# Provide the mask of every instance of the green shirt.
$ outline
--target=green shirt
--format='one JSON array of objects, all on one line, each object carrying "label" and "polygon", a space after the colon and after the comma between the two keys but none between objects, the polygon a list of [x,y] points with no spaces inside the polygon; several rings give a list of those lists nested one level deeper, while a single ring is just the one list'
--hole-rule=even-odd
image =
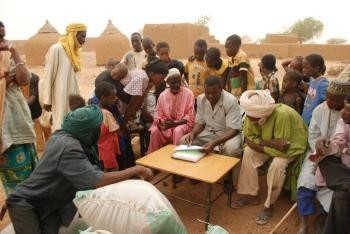
[{"label": "green shirt", "polygon": [[283,104],[278,104],[272,114],[271,114],[263,125],[255,124],[251,122],[248,118],[245,119],[243,128],[244,136],[255,143],[255,144],[259,144],[261,140],[284,139],[289,141],[290,145],[287,151],[283,152],[279,150],[269,147],[264,147],[265,153],[271,156],[276,157],[289,157],[301,155],[305,153],[307,146],[308,131],[306,126],[303,120],[299,114],[295,110],[288,106]]}]

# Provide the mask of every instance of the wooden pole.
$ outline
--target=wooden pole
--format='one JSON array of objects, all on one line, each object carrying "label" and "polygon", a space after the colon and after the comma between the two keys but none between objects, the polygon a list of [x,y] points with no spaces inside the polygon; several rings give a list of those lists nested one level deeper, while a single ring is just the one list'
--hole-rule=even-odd
[{"label": "wooden pole", "polygon": [[294,204],[283,217],[279,222],[274,228],[273,230],[269,232],[269,234],[273,234],[281,225],[289,216],[294,210],[297,206],[297,203],[294,203]]}]

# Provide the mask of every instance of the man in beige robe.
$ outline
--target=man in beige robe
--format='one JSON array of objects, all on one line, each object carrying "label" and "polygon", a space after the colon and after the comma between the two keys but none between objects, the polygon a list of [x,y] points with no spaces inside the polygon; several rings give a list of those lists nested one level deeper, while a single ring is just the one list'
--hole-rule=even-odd
[{"label": "man in beige robe", "polygon": [[69,24],[66,29],[66,35],[60,38],[58,42],[52,46],[51,46],[46,55],[45,69],[43,79],[39,84],[39,98],[41,103],[46,111],[52,111],[53,129],[54,130],[60,129],[64,117],[69,111],[69,95],[79,94],[78,77],[78,73],[81,69],[79,51],[81,47],[85,42],[87,27],[82,24]]}]

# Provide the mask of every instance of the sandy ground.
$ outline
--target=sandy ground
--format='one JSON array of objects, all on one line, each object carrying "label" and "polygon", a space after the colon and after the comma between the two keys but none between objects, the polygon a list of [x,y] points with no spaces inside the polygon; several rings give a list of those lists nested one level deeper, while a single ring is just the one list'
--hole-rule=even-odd
[{"label": "sandy ground", "polygon": [[[264,226],[260,226],[255,223],[255,215],[263,207],[263,203],[266,195],[266,182],[265,177],[260,177],[260,182],[261,188],[260,205],[247,207],[239,210],[229,208],[226,203],[227,199],[226,195],[220,197],[213,205],[211,215],[211,223],[221,226],[231,233],[250,233],[252,234],[269,233],[293,204],[289,199],[289,193],[283,193],[275,206],[275,213],[270,223]],[[198,219],[205,220],[204,209],[201,207],[192,205],[179,200],[168,197],[169,199],[185,225],[189,233],[193,234],[200,233],[204,233],[204,225],[196,220]],[[81,91],[81,95],[86,99],[94,86],[94,80],[99,73],[104,70],[104,67],[96,67],[95,54],[91,52],[87,52],[82,54],[83,69],[80,75],[79,83]],[[191,185],[187,180],[178,185],[176,190],[172,189],[170,181],[168,181],[169,186],[158,185],[157,187],[163,192],[184,197],[190,200],[194,200],[201,203],[205,203],[206,185],[202,183],[195,185]],[[278,230],[277,233],[296,233],[298,222],[296,210],[294,211]],[[251,59],[251,63],[258,80],[259,78],[258,67],[259,59]],[[43,67],[30,67],[31,71],[38,74],[40,78],[43,74]],[[4,220],[0,224],[1,231],[10,221],[7,213]],[[341,63],[337,61],[327,61],[327,67],[332,67]],[[284,72],[279,64],[278,69],[277,76],[282,79]],[[215,195],[221,191],[220,185],[215,185],[213,190]],[[0,204],[3,204],[5,196],[1,188],[0,195]],[[139,147],[136,139],[134,141],[134,147],[137,155],[139,152]],[[235,192],[233,198],[238,197]]]}]

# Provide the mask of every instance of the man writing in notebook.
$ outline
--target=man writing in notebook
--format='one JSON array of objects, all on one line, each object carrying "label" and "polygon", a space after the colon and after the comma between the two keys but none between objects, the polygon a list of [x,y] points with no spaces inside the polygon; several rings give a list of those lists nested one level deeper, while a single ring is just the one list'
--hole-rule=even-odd
[{"label": "man writing in notebook", "polygon": [[198,96],[197,99],[197,110],[194,127],[191,133],[184,136],[181,140],[181,144],[188,144],[199,145],[204,147],[203,151],[207,153],[212,152],[217,145],[220,153],[229,156],[241,156],[241,143],[242,135],[241,137],[242,122],[240,108],[235,97],[226,91],[222,89],[222,86],[220,78],[213,76],[209,76],[204,83],[205,93]]}]

